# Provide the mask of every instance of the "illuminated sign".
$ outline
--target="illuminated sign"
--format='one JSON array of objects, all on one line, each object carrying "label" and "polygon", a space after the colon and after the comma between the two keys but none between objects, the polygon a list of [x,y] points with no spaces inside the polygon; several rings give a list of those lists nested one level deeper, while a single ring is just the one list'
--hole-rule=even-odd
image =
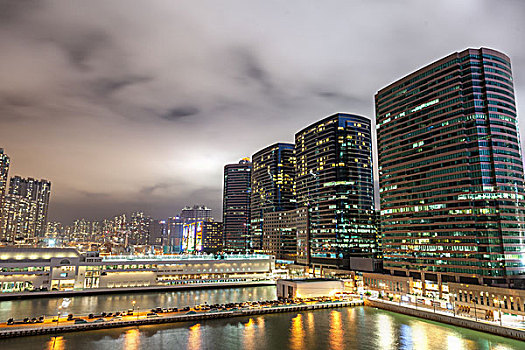
[{"label": "illuminated sign", "polygon": [[188,247],[189,226],[189,225],[184,224],[186,225],[183,226],[183,236],[181,249],[182,251],[186,251]]},{"label": "illuminated sign", "polygon": [[195,223],[192,223],[188,224],[188,231],[187,250],[188,252],[192,252],[195,251]]},{"label": "illuminated sign", "polygon": [[200,252],[201,250],[202,252],[202,229],[203,223],[204,222],[200,221],[196,223],[196,235],[195,233],[196,239],[196,243],[195,250]]}]

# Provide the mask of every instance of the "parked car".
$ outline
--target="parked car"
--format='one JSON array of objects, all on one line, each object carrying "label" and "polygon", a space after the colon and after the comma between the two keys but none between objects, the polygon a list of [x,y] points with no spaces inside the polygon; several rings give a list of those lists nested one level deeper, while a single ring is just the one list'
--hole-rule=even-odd
[{"label": "parked car", "polygon": [[68,314],[67,319],[69,321],[71,321],[73,318],[73,314],[69,313],[71,314]]},{"label": "parked car", "polygon": [[104,322],[106,321],[102,318],[98,318],[100,319],[96,319],[95,321],[92,322],[97,323]]},{"label": "parked car", "polygon": [[77,324],[82,324],[89,323],[89,322],[83,319],[75,319],[74,323]]},{"label": "parked car", "polygon": [[153,312],[151,312],[147,314],[148,319],[149,318],[156,317],[160,317],[157,313]]},{"label": "parked car", "polygon": [[14,319],[13,318],[9,318],[7,321],[7,325],[13,325],[14,323]]}]

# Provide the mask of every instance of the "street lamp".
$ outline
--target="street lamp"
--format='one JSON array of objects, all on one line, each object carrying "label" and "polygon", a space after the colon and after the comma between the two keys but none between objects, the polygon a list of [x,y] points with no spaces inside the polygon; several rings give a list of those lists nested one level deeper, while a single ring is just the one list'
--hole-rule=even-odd
[{"label": "street lamp", "polygon": [[500,326],[502,326],[502,319],[501,304],[503,304],[503,300],[501,300],[495,299],[495,300],[499,307],[499,316]]},{"label": "street lamp", "polygon": [[475,297],[471,300],[474,302],[475,320],[477,321],[477,313],[476,306],[478,301],[477,297]]},{"label": "street lamp", "polygon": [[435,301],[435,295],[436,294],[432,293],[432,301],[433,305],[434,313],[436,312]]},{"label": "street lamp", "polygon": [[455,302],[457,295],[455,292],[453,295],[452,293],[453,299],[452,298],[453,314],[455,318],[456,315],[455,306]]}]

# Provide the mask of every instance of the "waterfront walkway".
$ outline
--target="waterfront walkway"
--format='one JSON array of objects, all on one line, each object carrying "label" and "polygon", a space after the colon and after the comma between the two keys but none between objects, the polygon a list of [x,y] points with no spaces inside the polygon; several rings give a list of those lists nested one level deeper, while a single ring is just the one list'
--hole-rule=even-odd
[{"label": "waterfront walkway", "polygon": [[525,340],[525,329],[521,328],[513,327],[507,324],[500,325],[496,322],[479,319],[477,320],[467,316],[457,315],[439,308],[433,309],[429,309],[421,306],[415,307],[414,305],[389,301],[380,299],[370,298],[365,300],[365,305],[379,308],[391,311],[421,318],[462,327],[520,340]]},{"label": "waterfront walkway", "polygon": [[319,309],[349,307],[363,305],[363,300],[352,300],[350,301],[338,301],[299,303],[280,304],[271,306],[248,307],[238,308],[235,307],[224,310],[213,310],[203,311],[193,308],[185,312],[180,311],[176,312],[148,316],[148,312],[136,313],[132,315],[123,317],[122,319],[106,318],[101,317],[94,321],[87,321],[87,317],[79,317],[87,323],[76,324],[73,320],[67,321],[65,317],[50,323],[51,319],[41,324],[22,324],[8,325],[5,323],[0,323],[0,338],[16,337],[82,331],[113,328],[156,324],[160,324],[182,322],[190,322],[211,319],[226,318],[288,312],[300,312]]}]

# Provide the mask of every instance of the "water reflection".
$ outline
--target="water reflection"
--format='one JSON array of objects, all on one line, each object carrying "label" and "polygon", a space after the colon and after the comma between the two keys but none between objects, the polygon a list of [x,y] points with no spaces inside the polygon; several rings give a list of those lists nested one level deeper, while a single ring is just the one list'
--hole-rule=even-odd
[{"label": "water reflection", "polygon": [[64,336],[54,336],[56,337],[52,337],[47,344],[46,349],[49,350],[64,350],[65,348],[65,341],[63,337]]},{"label": "water reflection", "polygon": [[48,336],[41,336],[7,339],[0,339],[0,349],[12,350],[23,349],[71,349],[75,350],[124,349],[255,349],[306,349],[370,349],[374,350],[389,349],[430,349],[435,350],[478,349],[519,350],[523,349],[523,342],[516,341],[474,331],[422,320],[373,308],[360,307],[353,309],[325,309],[299,313],[284,313],[202,321],[200,322],[157,325],[90,331],[79,333],[65,333],[55,339]]},{"label": "water reflection", "polygon": [[139,329],[136,328],[127,330],[124,336],[124,345],[123,349],[126,350],[138,350],[140,347],[140,333]]},{"label": "water reflection", "polygon": [[251,317],[246,324],[243,326],[245,326],[243,334],[244,344],[244,348],[247,349],[253,349],[255,345],[255,334],[256,328],[254,320]]},{"label": "water reflection", "polygon": [[330,343],[330,348],[336,350],[343,349],[343,332],[341,318],[341,312],[332,309],[330,320],[330,329],[329,333]]},{"label": "water reflection", "polygon": [[378,339],[379,343],[379,348],[387,350],[394,348],[394,344],[395,340],[394,335],[394,331],[392,321],[392,317],[388,314],[384,314],[378,316],[376,320],[377,332],[379,335]]},{"label": "water reflection", "polygon": [[416,321],[411,323],[412,333],[412,340],[414,349],[420,350],[424,350],[431,349],[428,344],[428,339],[426,323],[420,321]]},{"label": "water reflection", "polygon": [[297,314],[297,316],[292,319],[291,334],[290,342],[292,350],[302,350],[304,347],[304,338],[305,334],[304,333],[302,316],[301,314]]},{"label": "water reflection", "polygon": [[201,349],[201,324],[199,323],[189,328],[188,347],[188,349],[193,350],[197,350]]},{"label": "water reflection", "polygon": [[[64,313],[72,313],[76,315],[93,313],[122,311],[133,307],[133,301],[143,310],[159,307],[178,307],[191,306],[206,302],[210,304],[236,302],[259,299],[270,300],[276,299],[276,291],[274,286],[261,286],[263,287],[229,288],[217,290],[192,290],[170,291],[118,294],[109,295],[75,296],[70,298],[71,302],[68,308],[63,310]],[[4,301],[0,301],[0,320],[6,320],[11,317],[22,319],[26,317],[37,317],[43,315],[51,317],[56,316],[57,306],[61,304],[63,297],[58,298],[48,298]]]}]

